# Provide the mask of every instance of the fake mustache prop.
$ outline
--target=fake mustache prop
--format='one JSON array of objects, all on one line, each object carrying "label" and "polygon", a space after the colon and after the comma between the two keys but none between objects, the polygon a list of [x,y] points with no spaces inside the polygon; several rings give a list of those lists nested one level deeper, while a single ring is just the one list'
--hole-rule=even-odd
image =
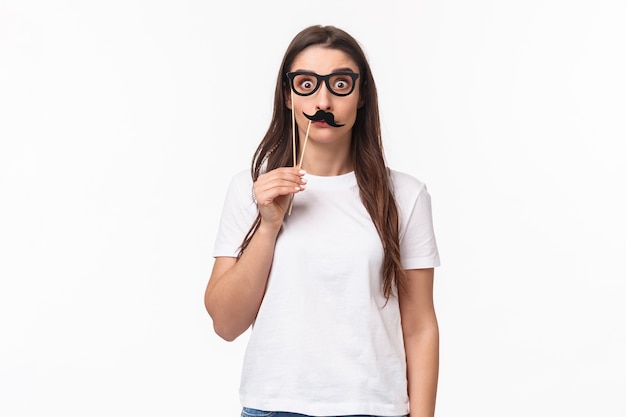
[{"label": "fake mustache prop", "polygon": [[311,121],[323,121],[327,123],[329,125],[333,127],[340,127],[345,125],[343,124],[337,124],[334,120],[334,116],[332,113],[326,112],[320,109],[315,114],[311,116],[303,112],[304,116]]}]

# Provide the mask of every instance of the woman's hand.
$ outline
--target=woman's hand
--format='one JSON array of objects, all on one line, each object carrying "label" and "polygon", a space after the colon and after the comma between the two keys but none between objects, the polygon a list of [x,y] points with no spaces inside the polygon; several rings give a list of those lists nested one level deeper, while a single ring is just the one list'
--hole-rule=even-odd
[{"label": "woman's hand", "polygon": [[277,229],[281,227],[285,215],[290,205],[291,196],[305,189],[306,179],[303,178],[305,171],[296,167],[281,167],[260,175],[254,184],[254,194],[257,202],[262,224]]}]

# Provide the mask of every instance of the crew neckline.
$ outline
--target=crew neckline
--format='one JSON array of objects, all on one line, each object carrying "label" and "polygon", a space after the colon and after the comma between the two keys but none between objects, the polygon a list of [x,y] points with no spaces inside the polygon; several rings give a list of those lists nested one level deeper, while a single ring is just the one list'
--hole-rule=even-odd
[{"label": "crew neckline", "polygon": [[343,186],[352,185],[356,183],[356,177],[354,171],[349,172],[344,174],[336,175],[324,176],[316,175],[308,173],[304,175],[304,178],[307,179],[307,185],[316,184],[322,184],[325,186],[336,186],[338,187]]}]

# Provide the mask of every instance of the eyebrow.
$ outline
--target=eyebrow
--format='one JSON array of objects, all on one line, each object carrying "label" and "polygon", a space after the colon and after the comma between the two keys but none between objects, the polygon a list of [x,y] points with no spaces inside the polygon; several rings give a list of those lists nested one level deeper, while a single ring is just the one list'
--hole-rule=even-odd
[{"label": "eyebrow", "polygon": [[[331,73],[340,72],[348,72],[357,73],[352,68],[348,67],[343,67],[341,68],[336,68],[331,71]],[[317,74],[317,73],[315,71],[304,69],[297,69],[292,72],[311,72]],[[320,74],[318,74],[318,75],[322,75]]]}]

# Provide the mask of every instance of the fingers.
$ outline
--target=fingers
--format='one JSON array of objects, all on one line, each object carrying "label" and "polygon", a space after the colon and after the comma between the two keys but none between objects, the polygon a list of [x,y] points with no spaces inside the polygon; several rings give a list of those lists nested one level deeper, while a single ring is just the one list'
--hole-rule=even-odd
[{"label": "fingers", "polygon": [[301,192],[305,189],[306,179],[302,178],[306,173],[305,171],[295,167],[286,167],[273,170],[264,174],[260,175],[254,185],[254,193],[257,201],[257,205],[261,218],[263,224],[272,228],[280,228],[288,208],[291,195]]},{"label": "fingers", "polygon": [[304,190],[306,185],[305,171],[295,167],[285,167],[276,169],[259,176],[254,185],[254,193],[258,205],[269,205],[274,204],[277,198],[288,195],[297,193]]}]

